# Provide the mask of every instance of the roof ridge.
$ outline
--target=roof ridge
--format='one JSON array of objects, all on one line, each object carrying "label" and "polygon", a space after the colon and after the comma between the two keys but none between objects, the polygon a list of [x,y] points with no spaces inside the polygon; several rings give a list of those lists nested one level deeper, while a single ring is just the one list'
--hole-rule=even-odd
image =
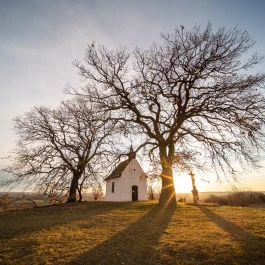
[{"label": "roof ridge", "polygon": [[104,179],[106,180],[114,178],[120,177],[122,173],[128,165],[132,160],[133,159],[129,159],[125,160],[119,163],[117,166],[107,178]]}]

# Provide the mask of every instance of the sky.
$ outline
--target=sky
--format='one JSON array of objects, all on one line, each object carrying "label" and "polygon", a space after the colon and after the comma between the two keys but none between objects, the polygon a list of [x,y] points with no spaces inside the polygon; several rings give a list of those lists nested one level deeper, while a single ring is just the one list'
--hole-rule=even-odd
[{"label": "sky", "polygon": [[[0,0],[0,158],[6,157],[15,145],[16,137],[13,130],[13,119],[17,116],[29,111],[32,107],[41,105],[54,107],[58,105],[60,101],[66,99],[63,91],[68,82],[74,86],[82,85],[76,69],[72,66],[73,60],[82,60],[88,43],[106,44],[110,49],[125,46],[131,51],[137,46],[147,49],[153,41],[159,42],[161,33],[168,33],[173,32],[176,26],[182,25],[188,29],[196,25],[204,26],[209,22],[213,23],[214,27],[224,26],[231,29],[237,26],[243,30],[247,30],[256,42],[254,50],[265,56],[265,1],[261,0],[170,0],[133,0],[97,0],[44,0]],[[265,190],[265,170],[261,168],[260,172],[245,172],[241,179],[242,184],[250,190]],[[198,189],[206,191],[227,191],[230,186],[226,183],[218,183],[214,177],[209,183],[197,180]],[[191,189],[187,176],[179,179],[179,191]],[[0,168],[5,166],[8,160],[0,159]],[[259,72],[265,71],[265,61],[258,68]],[[0,181],[5,177],[0,173]]]}]

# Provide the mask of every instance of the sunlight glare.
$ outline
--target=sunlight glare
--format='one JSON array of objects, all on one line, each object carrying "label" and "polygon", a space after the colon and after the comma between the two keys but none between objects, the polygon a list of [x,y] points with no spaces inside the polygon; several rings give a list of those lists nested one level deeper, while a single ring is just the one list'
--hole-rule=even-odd
[{"label": "sunlight glare", "polygon": [[187,193],[191,192],[192,188],[191,178],[190,177],[187,173],[183,173],[179,174],[180,173],[174,173],[174,186],[177,193]]}]

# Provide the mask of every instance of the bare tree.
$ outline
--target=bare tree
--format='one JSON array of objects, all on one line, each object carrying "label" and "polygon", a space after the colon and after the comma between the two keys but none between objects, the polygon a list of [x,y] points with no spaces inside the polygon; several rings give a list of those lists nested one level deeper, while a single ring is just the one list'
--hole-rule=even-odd
[{"label": "bare tree", "polygon": [[234,174],[233,160],[255,164],[253,148],[260,149],[264,135],[262,129],[265,119],[265,101],[263,94],[265,75],[250,70],[263,59],[256,54],[249,55],[249,50],[253,47],[254,43],[248,33],[236,28],[229,30],[222,28],[214,30],[209,23],[204,30],[197,26],[190,30],[185,30],[183,26],[177,28],[173,34],[162,34],[163,44],[153,44],[147,51],[136,48],[131,59],[125,48],[110,50],[103,46],[98,46],[94,43],[88,46],[83,63],[76,62],[75,66],[80,70],[80,74],[88,80],[88,86],[81,89],[67,90],[74,94],[84,95],[100,105],[102,109],[112,112],[111,117],[124,123],[124,128],[131,130],[136,130],[146,138],[141,143],[149,146],[149,151],[155,154],[159,157],[162,168],[162,188],[159,205],[176,204],[172,167],[176,160],[176,152],[190,150],[201,150],[202,158],[218,171],[222,170],[227,173]]},{"label": "bare tree", "polygon": [[87,103],[84,99],[77,98],[73,100],[62,102],[61,106],[57,109],[52,109],[44,107],[35,107],[30,111],[24,115],[15,119],[15,130],[18,136],[18,141],[17,146],[12,155],[13,161],[10,167],[5,168],[5,172],[11,173],[14,177],[6,184],[17,184],[23,181],[29,185],[39,187],[43,190],[45,194],[51,195],[56,194],[56,196],[62,198],[66,195],[68,196],[67,202],[76,202],[77,192],[79,188],[80,201],[82,199],[81,192],[83,185],[98,176],[95,171],[103,168],[107,161],[107,157],[112,147],[110,138],[114,131],[113,124],[108,120],[106,115],[99,114],[97,109]]}]

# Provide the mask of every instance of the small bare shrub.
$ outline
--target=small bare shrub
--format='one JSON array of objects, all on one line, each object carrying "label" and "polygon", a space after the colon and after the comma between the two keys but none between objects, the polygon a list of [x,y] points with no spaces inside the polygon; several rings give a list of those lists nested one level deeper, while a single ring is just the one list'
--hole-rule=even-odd
[{"label": "small bare shrub", "polygon": [[67,194],[63,194],[54,192],[54,193],[48,195],[48,198],[49,204],[53,204],[64,203],[67,201]]},{"label": "small bare shrub", "polygon": [[208,198],[203,201],[206,203],[212,203],[220,205],[228,205],[228,203],[227,196],[218,196],[211,194]]},{"label": "small bare shrub", "polygon": [[3,194],[5,195],[1,195],[0,198],[0,208],[4,209],[4,210],[8,208],[10,204],[10,199],[8,194]]},{"label": "small bare shrub", "polygon": [[95,201],[101,198],[103,195],[104,194],[101,184],[96,185],[98,186],[93,186],[92,191],[92,195]]},{"label": "small bare shrub", "polygon": [[211,195],[203,202],[208,203],[213,203],[221,205],[238,206],[244,207],[265,202],[265,194],[261,192],[249,192],[241,191],[239,192],[234,192],[230,194],[221,196]]}]

